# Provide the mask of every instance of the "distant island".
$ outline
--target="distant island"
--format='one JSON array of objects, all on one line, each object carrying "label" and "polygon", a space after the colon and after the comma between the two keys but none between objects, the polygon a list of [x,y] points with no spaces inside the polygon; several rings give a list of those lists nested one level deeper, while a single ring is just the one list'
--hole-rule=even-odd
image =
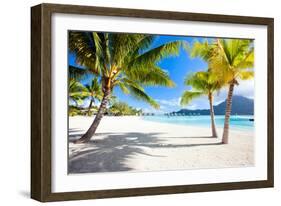
[{"label": "distant island", "polygon": [[[232,109],[231,114],[234,115],[253,115],[254,113],[254,100],[241,96],[233,96],[232,103]],[[208,109],[199,109],[195,110],[185,109],[181,109],[181,110],[174,112],[169,113],[172,115],[174,114],[179,115],[177,114],[186,115],[208,115],[210,114],[210,110]],[[224,115],[225,113],[226,103],[226,99],[225,101],[215,106],[214,107],[215,115]]]}]

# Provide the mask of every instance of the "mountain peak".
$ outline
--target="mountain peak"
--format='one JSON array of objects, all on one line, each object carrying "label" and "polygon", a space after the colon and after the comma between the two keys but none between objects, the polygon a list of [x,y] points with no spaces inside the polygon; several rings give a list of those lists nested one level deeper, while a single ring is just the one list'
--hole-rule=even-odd
[{"label": "mountain peak", "polygon": [[[243,96],[235,95],[232,98],[232,107],[231,114],[234,115],[253,115],[254,111],[254,100]],[[201,115],[208,115],[210,114],[210,110],[208,109],[202,109],[192,110],[186,109],[182,109],[176,112],[177,113],[183,113],[186,115],[190,115],[194,114]],[[214,107],[214,111],[216,115],[223,115],[225,114],[226,104],[226,100],[215,106]]]}]

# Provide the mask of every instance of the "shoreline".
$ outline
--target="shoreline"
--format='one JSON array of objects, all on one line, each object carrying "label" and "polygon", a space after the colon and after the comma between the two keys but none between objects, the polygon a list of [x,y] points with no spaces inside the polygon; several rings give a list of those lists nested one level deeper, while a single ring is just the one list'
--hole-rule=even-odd
[{"label": "shoreline", "polygon": [[99,172],[110,172],[133,171],[139,172],[150,171],[196,169],[206,169],[236,167],[245,167],[254,165],[254,131],[248,131],[230,130],[230,143],[225,145],[220,143],[221,139],[222,129],[217,127],[219,138],[210,137],[211,133],[211,128],[189,125],[181,125],[143,120],[140,116],[105,116],[102,120],[97,130],[96,134],[89,143],[83,144],[73,144],[72,141],[80,137],[88,128],[94,117],[89,117],[78,116],[69,118],[69,173],[74,174],[78,173]]},{"label": "shoreline", "polygon": [[[156,117],[157,118],[157,115],[153,116],[141,116],[142,118],[142,120],[151,122],[164,123],[175,125],[179,125],[197,127],[210,128],[210,126],[211,122],[207,122],[199,124],[192,124],[194,123],[189,124],[185,122],[181,122],[177,121],[173,122],[165,121],[165,119],[162,120],[164,120],[163,122],[159,121],[157,121],[157,119],[153,119],[153,117]],[[241,132],[248,131],[254,131],[254,126],[244,125],[234,125],[230,123],[231,130],[236,131],[243,131]],[[224,127],[224,121],[223,119],[223,123],[219,123],[219,122],[224,115],[215,115],[215,121],[217,130],[219,128],[223,129]],[[167,117],[166,121],[167,120],[173,120],[174,117],[175,121],[177,117],[183,118],[186,117],[196,118],[197,117],[207,117],[208,121],[210,119],[210,115],[201,115],[199,116],[175,116]],[[232,118],[234,117],[238,117],[242,119],[244,119],[250,122],[251,117],[254,117],[251,115],[238,115],[236,116],[232,116]],[[161,115],[161,117],[165,117],[163,116]],[[207,119],[203,119],[203,121],[205,120]]]}]

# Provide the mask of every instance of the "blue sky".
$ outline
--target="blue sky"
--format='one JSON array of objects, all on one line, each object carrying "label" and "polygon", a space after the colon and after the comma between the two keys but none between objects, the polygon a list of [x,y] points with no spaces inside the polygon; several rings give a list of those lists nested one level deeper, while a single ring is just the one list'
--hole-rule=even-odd
[{"label": "blue sky", "polygon": [[[125,95],[118,87],[114,89],[114,95],[116,95],[120,101],[123,101],[136,108],[141,109],[145,112],[152,112],[159,113],[176,111],[184,107],[179,106],[180,97],[184,90],[191,89],[183,84],[185,78],[188,74],[199,71],[203,71],[207,69],[207,64],[199,58],[190,58],[187,52],[182,48],[181,49],[178,56],[168,57],[157,63],[161,68],[169,73],[170,77],[175,83],[176,87],[172,88],[162,87],[145,87],[146,92],[157,101],[160,105],[160,109],[156,110],[146,103],[135,99],[129,95]],[[151,47],[156,47],[168,42],[176,40],[184,40],[191,44],[197,39],[201,42],[202,38],[194,37],[190,37],[168,36],[161,35],[156,37]],[[239,86],[235,88],[234,93],[236,95],[241,95],[246,97],[253,98],[254,94],[254,81],[252,80],[241,82]],[[196,99],[183,108],[196,109],[204,109],[209,107],[209,105],[206,97],[201,97]],[[220,90],[219,94],[215,94],[214,99],[214,103],[215,105],[225,100],[227,92],[225,87],[225,89]],[[69,64],[77,66],[75,62],[75,55],[69,53]],[[81,82],[84,84],[88,84],[91,81],[90,78],[87,78]],[[84,104],[85,106],[88,105],[87,99]]]}]

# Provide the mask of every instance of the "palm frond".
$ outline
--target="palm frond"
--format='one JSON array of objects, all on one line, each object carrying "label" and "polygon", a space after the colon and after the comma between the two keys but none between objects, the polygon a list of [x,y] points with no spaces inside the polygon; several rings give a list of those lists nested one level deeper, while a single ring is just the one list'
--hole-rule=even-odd
[{"label": "palm frond", "polygon": [[235,64],[237,68],[246,69],[255,67],[254,66],[254,48],[250,49],[245,55],[242,56],[241,54],[241,59],[238,60],[236,64]]},{"label": "palm frond", "polygon": [[69,82],[69,100],[75,102],[76,104],[80,104],[84,98],[85,98],[89,95],[85,95],[84,92],[87,92],[87,90],[84,86],[84,85],[74,79],[71,79]]},{"label": "palm frond", "polygon": [[197,41],[193,42],[192,46],[190,46],[186,47],[187,52],[188,51],[191,58],[195,58],[198,57],[202,59],[207,62],[208,62],[213,55],[214,55],[215,51],[215,44],[214,42],[210,42],[209,44],[208,40],[204,40],[203,42]]},{"label": "palm frond", "polygon": [[187,76],[184,81],[185,85],[190,86],[192,86],[192,88],[203,93],[207,94],[211,92],[213,92],[222,88],[227,82],[223,79],[218,78],[218,76],[212,72],[210,71],[198,71],[200,72],[193,73]]},{"label": "palm frond", "polygon": [[175,84],[170,78],[168,73],[159,67],[155,65],[151,65],[150,67],[132,68],[130,70],[126,70],[125,73],[129,78],[138,82],[140,82],[144,85],[151,86],[160,86],[173,87],[176,85]]},{"label": "palm frond", "polygon": [[179,50],[182,44],[182,41],[173,41],[149,50],[141,54],[134,59],[129,63],[129,68],[132,67],[132,68],[149,67],[152,65],[156,64],[158,61],[162,59],[170,56],[174,56],[179,54]]},{"label": "palm frond", "polygon": [[[97,32],[92,32],[92,37],[93,43],[95,47],[95,55],[93,54],[90,55],[94,55],[95,61],[95,68],[100,68],[96,70],[101,70],[101,66],[103,59],[102,60],[103,52],[102,41],[100,37]],[[97,71],[96,73],[98,73]]]},{"label": "palm frond", "polygon": [[156,109],[159,109],[160,107],[158,103],[152,98],[147,94],[146,94],[144,90],[136,87],[130,86],[128,86],[129,90],[130,90],[130,94],[137,99],[141,100],[148,103],[149,104]]},{"label": "palm frond", "polygon": [[76,60],[77,64],[78,64],[85,67],[90,70],[95,74],[99,74],[103,65],[102,58],[100,57],[101,53],[100,36],[103,34],[92,32],[82,32],[70,31],[69,34],[69,47],[70,51],[74,52],[76,56]]},{"label": "palm frond", "polygon": [[84,86],[87,88],[88,96],[91,96],[93,98],[97,98],[99,101],[102,97],[102,91],[101,84],[99,82],[97,77],[94,77],[91,82],[91,84]]},{"label": "palm frond", "polygon": [[243,80],[248,80],[253,78],[254,76],[254,71],[241,71],[239,74],[238,78],[242,79]]},{"label": "palm frond", "polygon": [[126,78],[125,78],[121,80],[123,81],[119,81],[115,83],[121,88],[121,89],[125,94],[129,94],[136,98],[137,99],[141,100],[148,103],[149,104],[153,107],[157,109],[159,108],[159,106],[157,102],[147,94],[145,92],[144,88],[136,82]]},{"label": "palm frond", "polygon": [[104,55],[103,55],[105,59],[105,64],[110,64],[111,62],[112,51],[111,46],[110,38],[108,33],[105,33],[104,36],[104,47],[105,49],[103,51]]},{"label": "palm frond", "polygon": [[227,82],[231,82],[234,78],[239,77],[241,72],[245,69],[252,69],[254,65],[254,51],[251,40],[230,39],[226,40],[225,39],[217,40],[218,44],[218,53],[211,58],[209,65],[211,69],[219,78],[223,79]]},{"label": "palm frond", "polygon": [[110,34],[110,35],[113,40],[112,42],[112,46],[114,51],[112,55],[112,63],[116,65],[118,67],[120,67],[124,61],[125,57],[126,59],[127,54],[131,53],[136,48],[138,44],[144,36],[144,34],[112,34],[114,33]]},{"label": "palm frond", "polygon": [[184,91],[184,92],[181,97],[180,104],[183,106],[188,104],[195,98],[197,98],[205,94],[203,92],[195,91]]},{"label": "palm frond", "polygon": [[87,91],[83,84],[82,84],[74,79],[71,79],[69,82],[69,90],[70,94],[72,92]]},{"label": "palm frond", "polygon": [[130,92],[126,85],[126,83],[118,81],[118,82],[115,83],[120,87],[120,88],[124,94],[129,94]]},{"label": "palm frond", "polygon": [[85,69],[81,68],[80,68],[70,65],[69,66],[68,70],[69,72],[69,77],[70,79],[74,79],[78,80],[82,79],[88,74],[90,73]]},{"label": "palm frond", "polygon": [[203,91],[207,90],[207,80],[206,82],[203,78],[199,78],[200,74],[199,76],[197,73],[192,73],[190,74],[185,78],[184,83],[186,86],[192,86],[193,89],[194,87],[194,89]]},{"label": "palm frond", "polygon": [[155,38],[155,35],[144,35],[139,41],[132,52],[129,56],[131,57],[135,57],[149,49],[149,48],[153,42]]},{"label": "palm frond", "polygon": [[81,98],[85,98],[90,96],[91,94],[87,91],[77,91],[75,92],[71,92],[69,93],[69,97],[74,98],[72,97]]}]

